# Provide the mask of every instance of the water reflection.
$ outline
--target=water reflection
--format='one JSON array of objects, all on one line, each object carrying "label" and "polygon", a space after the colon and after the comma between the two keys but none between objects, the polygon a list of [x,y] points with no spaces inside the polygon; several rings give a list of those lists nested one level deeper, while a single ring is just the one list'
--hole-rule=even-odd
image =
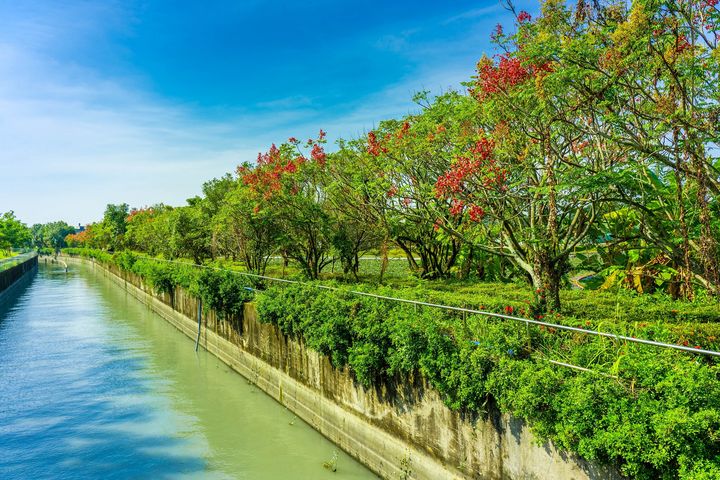
[{"label": "water reflection", "polygon": [[322,463],[333,456],[334,446],[210,355],[193,353],[193,343],[126,293],[85,267],[74,267],[67,276],[62,270],[42,267],[32,282],[0,305],[0,478],[323,478],[374,478],[368,471],[340,451],[338,473],[332,473],[322,468]]}]

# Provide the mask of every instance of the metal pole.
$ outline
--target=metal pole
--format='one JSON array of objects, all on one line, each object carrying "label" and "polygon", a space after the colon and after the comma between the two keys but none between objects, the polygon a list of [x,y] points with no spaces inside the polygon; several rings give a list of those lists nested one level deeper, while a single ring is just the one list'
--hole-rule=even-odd
[{"label": "metal pole", "polygon": [[201,333],[202,317],[202,301],[200,298],[198,301],[198,311],[197,315],[198,321],[198,330],[195,347],[195,351],[197,352],[198,350]]}]

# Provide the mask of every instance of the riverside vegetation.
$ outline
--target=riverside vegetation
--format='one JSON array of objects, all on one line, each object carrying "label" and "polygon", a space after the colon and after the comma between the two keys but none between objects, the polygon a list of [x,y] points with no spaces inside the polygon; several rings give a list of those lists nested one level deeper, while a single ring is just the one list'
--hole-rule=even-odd
[{"label": "riverside vegetation", "polygon": [[[339,142],[334,152],[326,151],[326,132],[305,141],[292,138],[203,187],[203,194],[179,208],[163,205],[131,210],[128,205],[109,205],[102,220],[64,238],[68,254],[89,256],[138,274],[160,292],[184,286],[221,314],[240,315],[244,301],[255,301],[260,318],[330,357],[336,367],[347,366],[366,389],[418,371],[443,397],[449,407],[480,416],[492,406],[527,420],[537,437],[590,460],[613,464],[632,479],[720,479],[720,386],[717,362],[709,357],[500,320],[361,297],[351,294],[350,289],[515,315],[706,349],[718,349],[720,193],[720,54],[717,49],[720,13],[717,0],[656,0],[577,2],[546,0],[537,19],[518,11],[512,33],[498,26],[493,35],[499,54],[481,59],[465,91],[417,95],[418,113],[386,121],[363,137]],[[238,275],[232,271],[304,279],[302,284],[285,285]],[[593,370],[580,372],[550,364],[553,359]],[[195,268],[191,262],[221,269]]]},{"label": "riverside vegetation", "polygon": [[[159,292],[169,293],[179,285],[201,298],[205,308],[216,310],[221,315],[241,315],[244,302],[255,301],[260,321],[276,324],[286,335],[304,340],[308,346],[328,356],[337,368],[348,366],[360,384],[369,389],[419,371],[442,396],[448,407],[481,416],[493,402],[500,410],[528,420],[539,440],[550,439],[559,447],[593,460],[614,464],[632,478],[716,478],[719,473],[717,428],[720,423],[720,387],[717,362],[680,352],[562,332],[492,319],[362,297],[350,293],[351,288],[392,296],[435,301],[451,305],[467,305],[468,298],[486,303],[469,305],[493,312],[514,312],[529,308],[515,289],[497,286],[473,297],[442,289],[382,287],[372,285],[331,283],[336,290],[319,289],[317,284],[268,285],[259,291],[258,280],[223,269],[198,268],[190,263],[171,263],[126,251],[111,254],[100,250],[68,248],[65,254],[85,256],[138,274]],[[679,303],[654,297],[637,302],[639,297],[621,295],[613,302],[594,302],[594,292],[572,292],[578,313],[593,305],[593,316],[554,315],[554,321],[569,325],[598,327],[606,331],[669,341],[702,337],[717,349],[715,311],[711,304]],[[607,374],[580,373],[546,363],[547,358],[586,366]],[[615,315],[616,306],[630,307],[620,320]],[[673,306],[674,318],[661,314]]]}]

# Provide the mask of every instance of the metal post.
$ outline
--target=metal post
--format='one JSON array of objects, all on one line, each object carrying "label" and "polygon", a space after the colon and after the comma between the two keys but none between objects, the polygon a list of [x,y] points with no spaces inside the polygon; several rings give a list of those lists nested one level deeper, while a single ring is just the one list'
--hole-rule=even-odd
[{"label": "metal post", "polygon": [[198,351],[200,336],[201,336],[202,314],[202,301],[200,298],[198,301],[198,311],[197,315],[198,321],[198,331],[196,341],[195,350],[196,352]]}]

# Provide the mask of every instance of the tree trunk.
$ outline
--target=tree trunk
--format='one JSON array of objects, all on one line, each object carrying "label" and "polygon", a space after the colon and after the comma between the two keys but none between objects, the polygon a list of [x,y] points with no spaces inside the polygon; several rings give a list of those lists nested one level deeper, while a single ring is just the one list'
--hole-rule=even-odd
[{"label": "tree trunk", "polygon": [[696,172],[697,190],[697,201],[699,208],[699,221],[701,226],[700,245],[701,261],[703,268],[703,275],[711,286],[711,292],[714,296],[720,294],[720,274],[718,266],[718,250],[717,243],[712,231],[711,218],[707,197],[708,193],[707,183],[707,177],[704,168],[704,162],[695,155],[693,161]]},{"label": "tree trunk", "polygon": [[[676,197],[678,205],[678,218],[682,242],[681,246],[683,257],[682,262],[682,266],[679,270],[679,275],[681,282],[680,287],[673,297],[680,297],[692,300],[693,296],[692,279],[692,269],[690,257],[690,253],[689,234],[686,221],[686,215],[683,180],[681,172],[683,159],[681,155],[677,155],[676,160],[677,167],[674,172],[676,184]],[[674,128],[673,137],[676,148],[679,143],[679,133],[677,128]]]},{"label": "tree trunk", "polygon": [[560,297],[560,290],[562,277],[562,273],[558,267],[557,263],[552,261],[548,252],[544,251],[538,253],[533,264],[533,271],[531,275],[536,297],[536,302],[535,309],[537,313],[543,314],[549,312],[559,311],[561,306]]}]

